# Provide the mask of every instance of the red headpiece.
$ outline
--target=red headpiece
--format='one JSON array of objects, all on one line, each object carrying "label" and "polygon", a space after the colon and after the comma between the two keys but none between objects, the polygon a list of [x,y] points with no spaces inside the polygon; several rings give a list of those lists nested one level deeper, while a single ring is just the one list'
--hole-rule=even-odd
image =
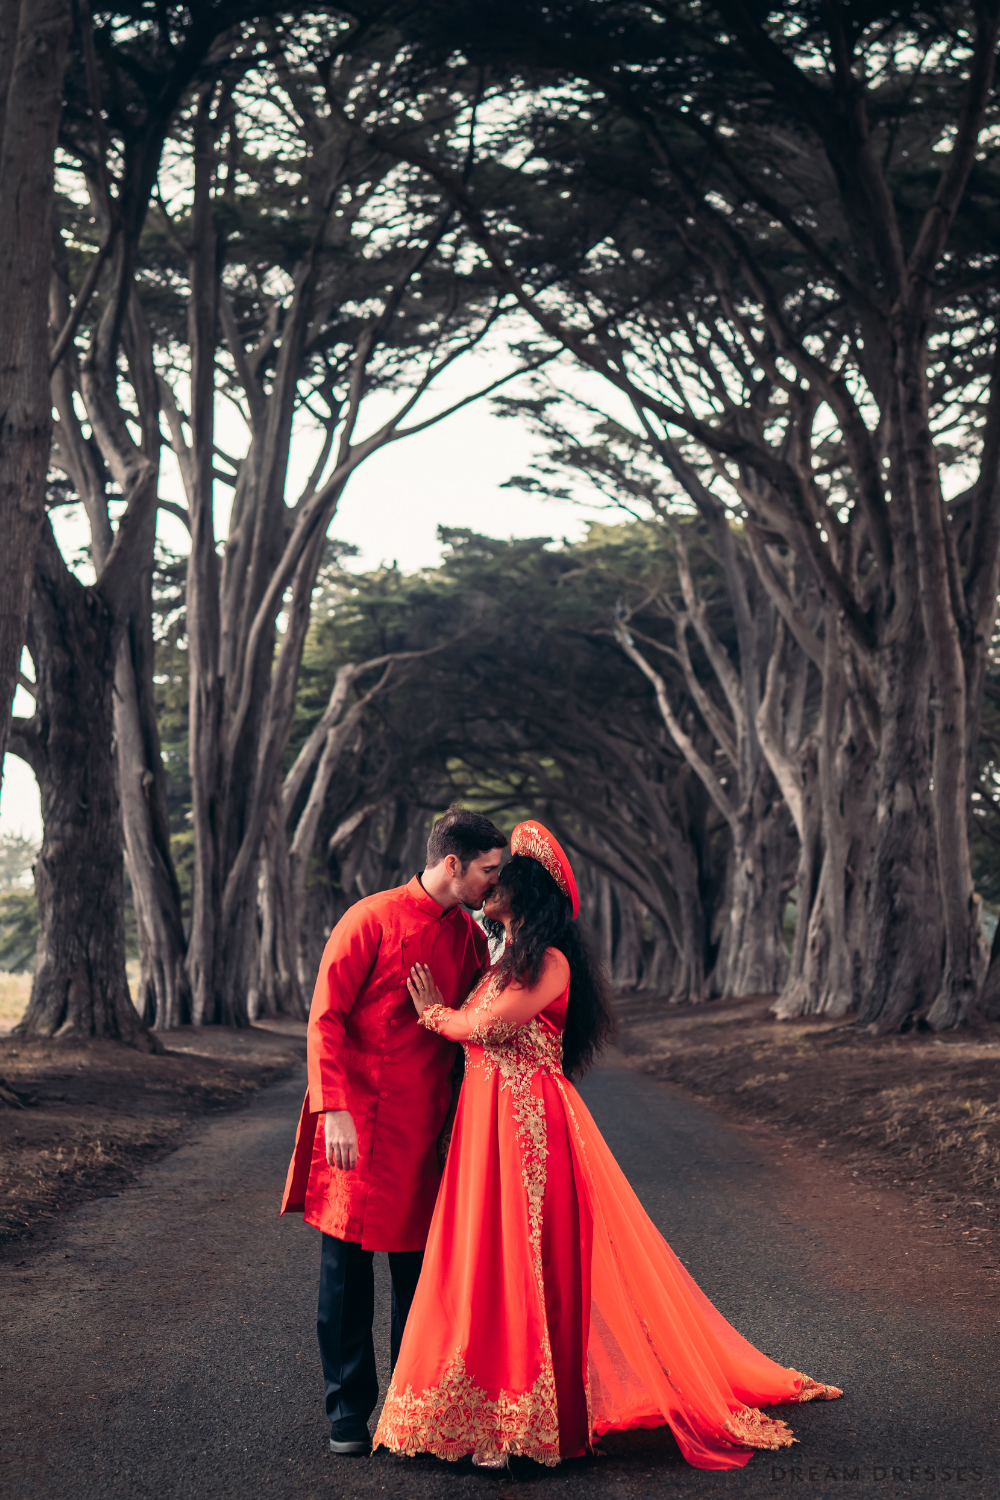
[{"label": "red headpiece", "polygon": [[561,846],[552,834],[536,821],[525,821],[516,826],[510,836],[511,853],[537,859],[555,882],[560,891],[571,901],[573,920],[577,918],[579,910],[579,897],[577,885],[569,862]]}]

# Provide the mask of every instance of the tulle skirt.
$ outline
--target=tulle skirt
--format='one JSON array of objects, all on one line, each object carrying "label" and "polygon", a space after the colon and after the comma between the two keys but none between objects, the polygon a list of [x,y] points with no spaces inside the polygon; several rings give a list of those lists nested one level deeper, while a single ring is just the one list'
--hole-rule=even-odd
[{"label": "tulle skirt", "polygon": [[604,1432],[669,1425],[686,1460],[702,1469],[744,1466],[755,1449],[787,1447],[793,1440],[787,1424],[762,1412],[763,1406],[837,1397],[842,1392],[768,1359],[732,1328],[695,1283],[644,1211],[576,1090],[555,1068],[502,1067],[482,1048],[469,1046],[466,1076],[420,1279],[374,1443],[400,1453],[428,1452],[449,1460],[473,1454],[483,1462],[519,1453],[549,1465],[582,1452]]}]

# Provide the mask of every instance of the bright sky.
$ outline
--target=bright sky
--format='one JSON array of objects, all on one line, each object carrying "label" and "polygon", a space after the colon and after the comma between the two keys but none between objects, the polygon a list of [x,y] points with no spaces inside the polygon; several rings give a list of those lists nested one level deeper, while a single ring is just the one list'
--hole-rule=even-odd
[{"label": "bright sky", "polygon": [[[576,539],[582,536],[588,519],[613,520],[609,513],[585,504],[548,501],[501,487],[508,478],[526,470],[536,449],[533,435],[516,420],[497,418],[485,403],[476,403],[418,435],[391,445],[370,457],[352,477],[330,530],[338,539],[356,544],[362,553],[355,566],[366,569],[395,560],[404,572],[434,564],[442,553],[436,537],[437,526],[468,527],[499,537],[544,535]],[[7,755],[0,795],[0,831],[20,831],[40,839],[41,819],[37,785],[29,768],[17,758]],[[162,534],[171,546],[183,547],[181,524],[167,516]],[[15,714],[31,714],[31,698],[20,689],[14,703]],[[308,471],[308,455],[303,451],[291,468],[296,479]],[[456,397],[447,391],[441,405]]]}]

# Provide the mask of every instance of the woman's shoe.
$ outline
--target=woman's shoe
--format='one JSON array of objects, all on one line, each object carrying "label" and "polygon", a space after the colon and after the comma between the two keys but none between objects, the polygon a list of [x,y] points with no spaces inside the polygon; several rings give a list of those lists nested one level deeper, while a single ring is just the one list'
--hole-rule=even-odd
[{"label": "woman's shoe", "polygon": [[495,1469],[508,1468],[508,1455],[491,1453],[482,1454],[474,1453],[472,1457],[473,1466]]}]

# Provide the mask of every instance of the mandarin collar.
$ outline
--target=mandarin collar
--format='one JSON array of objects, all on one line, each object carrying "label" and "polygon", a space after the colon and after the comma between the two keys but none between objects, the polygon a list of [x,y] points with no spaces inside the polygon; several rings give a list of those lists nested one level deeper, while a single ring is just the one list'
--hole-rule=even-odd
[{"label": "mandarin collar", "polygon": [[418,874],[415,874],[405,888],[421,911],[434,918],[445,919],[460,909],[459,905],[446,910],[432,897],[428,894],[422,885]]}]

